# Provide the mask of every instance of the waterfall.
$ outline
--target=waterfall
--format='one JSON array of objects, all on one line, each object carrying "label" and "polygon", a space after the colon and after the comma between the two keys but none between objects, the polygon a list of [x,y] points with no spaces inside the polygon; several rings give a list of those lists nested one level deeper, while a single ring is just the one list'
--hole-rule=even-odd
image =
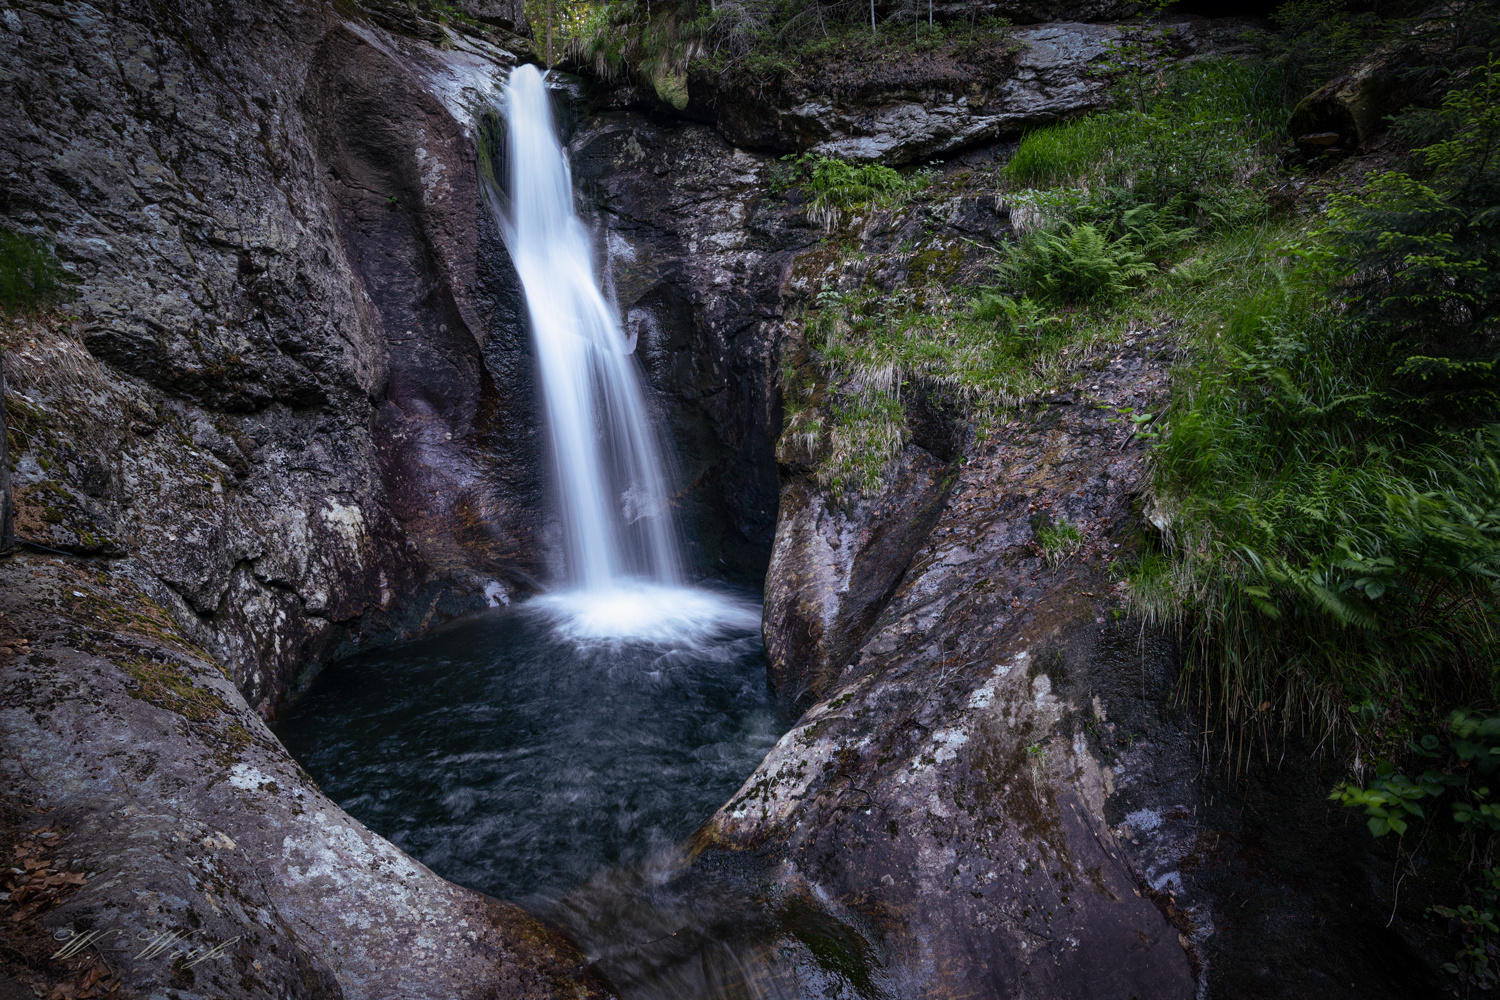
[{"label": "waterfall", "polygon": [[640,584],[681,585],[682,574],[662,460],[636,368],[615,310],[602,292],[594,270],[589,234],[576,214],[570,169],[556,132],[542,72],[524,64],[512,70],[507,90],[509,211],[501,226],[524,292],[536,348],[556,482],[569,583],[580,591],[595,594],[639,589]]}]

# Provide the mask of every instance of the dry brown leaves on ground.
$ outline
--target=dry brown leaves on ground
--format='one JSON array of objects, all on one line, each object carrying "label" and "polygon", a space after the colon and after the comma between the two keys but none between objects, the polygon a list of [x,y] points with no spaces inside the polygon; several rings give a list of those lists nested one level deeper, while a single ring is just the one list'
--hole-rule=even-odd
[{"label": "dry brown leaves on ground", "polygon": [[0,954],[4,953],[0,967],[17,982],[30,988],[34,995],[52,1000],[87,1000],[115,995],[121,984],[96,952],[88,949],[68,958],[57,958],[58,944],[39,919],[87,882],[85,874],[69,871],[54,857],[66,834],[66,830],[45,826],[23,831],[13,829],[0,843],[9,841],[7,855],[0,858]]}]

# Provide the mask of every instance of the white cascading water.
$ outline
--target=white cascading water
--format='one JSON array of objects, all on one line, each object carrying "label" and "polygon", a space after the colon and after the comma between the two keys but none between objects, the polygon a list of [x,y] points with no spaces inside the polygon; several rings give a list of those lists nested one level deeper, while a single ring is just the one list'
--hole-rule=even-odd
[{"label": "white cascading water", "polygon": [[556,132],[543,75],[535,66],[523,65],[513,69],[507,90],[509,210],[501,214],[501,229],[522,284],[535,341],[560,507],[570,591],[541,598],[581,636],[687,639],[698,629],[713,628],[749,613],[741,601],[731,610],[720,595],[684,587],[666,478],[642,389],[617,313],[602,292],[594,271],[590,237],[575,211],[571,172]]}]

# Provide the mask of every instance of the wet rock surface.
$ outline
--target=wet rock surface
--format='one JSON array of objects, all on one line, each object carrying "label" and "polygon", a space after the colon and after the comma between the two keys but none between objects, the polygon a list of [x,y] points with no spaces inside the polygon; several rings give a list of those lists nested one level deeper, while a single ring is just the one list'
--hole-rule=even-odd
[{"label": "wet rock surface", "polygon": [[800,210],[766,194],[768,158],[732,148],[709,127],[664,123],[624,110],[584,122],[569,143],[576,184],[595,209],[594,219],[628,337],[634,340],[662,426],[670,432],[679,464],[678,514],[697,563],[755,585],[763,579],[777,510],[777,478],[772,446],[779,427],[775,382],[780,322],[786,306],[792,256],[816,240]]}]

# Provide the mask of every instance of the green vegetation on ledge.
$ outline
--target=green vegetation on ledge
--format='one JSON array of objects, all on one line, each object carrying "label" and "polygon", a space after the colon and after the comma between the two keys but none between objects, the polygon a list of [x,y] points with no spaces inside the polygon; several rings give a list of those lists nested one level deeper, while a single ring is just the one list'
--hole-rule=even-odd
[{"label": "green vegetation on ledge", "polygon": [[0,231],[0,311],[9,312],[33,310],[50,304],[60,299],[65,289],[62,271],[50,247],[31,237],[22,234]]}]

